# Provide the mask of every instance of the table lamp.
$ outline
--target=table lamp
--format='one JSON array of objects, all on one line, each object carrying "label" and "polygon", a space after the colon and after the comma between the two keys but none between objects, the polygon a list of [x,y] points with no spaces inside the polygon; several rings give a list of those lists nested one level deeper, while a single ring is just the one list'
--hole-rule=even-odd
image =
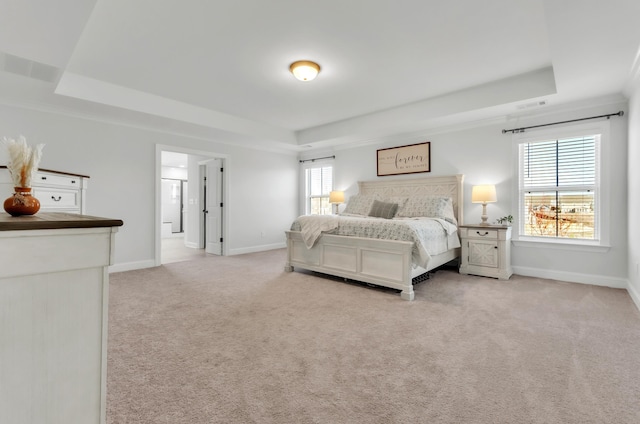
[{"label": "table lamp", "polygon": [[481,203],[483,207],[482,215],[481,217],[482,221],[479,225],[490,225],[487,221],[488,218],[486,209],[487,203],[492,203],[497,201],[495,185],[478,185],[472,187],[472,203]]},{"label": "table lamp", "polygon": [[336,210],[334,214],[337,214],[337,209],[339,204],[344,203],[344,192],[342,191],[331,191],[329,195],[329,203],[333,205],[336,205]]}]

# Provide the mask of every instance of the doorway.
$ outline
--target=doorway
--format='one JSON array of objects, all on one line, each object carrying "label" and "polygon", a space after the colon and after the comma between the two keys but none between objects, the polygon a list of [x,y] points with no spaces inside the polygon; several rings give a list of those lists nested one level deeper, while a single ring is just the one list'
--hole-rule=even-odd
[{"label": "doorway", "polygon": [[222,176],[228,166],[228,159],[225,155],[170,146],[156,145],[156,249],[155,260],[156,266],[166,263],[194,259],[210,254],[225,255],[227,239],[226,235],[227,218],[222,211],[227,195],[228,180]]},{"label": "doorway", "polygon": [[188,180],[169,178],[162,178],[161,183],[161,195],[162,237],[164,238],[174,236],[179,236],[184,234],[185,221],[184,216],[185,206],[183,200],[187,198],[186,193],[188,185]]}]

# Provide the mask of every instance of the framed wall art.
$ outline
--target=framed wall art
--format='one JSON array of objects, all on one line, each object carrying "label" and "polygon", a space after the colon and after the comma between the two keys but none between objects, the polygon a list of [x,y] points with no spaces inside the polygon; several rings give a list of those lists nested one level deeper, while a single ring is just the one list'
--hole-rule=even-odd
[{"label": "framed wall art", "polygon": [[384,176],[406,174],[430,172],[430,142],[382,149],[377,150],[377,176]]}]

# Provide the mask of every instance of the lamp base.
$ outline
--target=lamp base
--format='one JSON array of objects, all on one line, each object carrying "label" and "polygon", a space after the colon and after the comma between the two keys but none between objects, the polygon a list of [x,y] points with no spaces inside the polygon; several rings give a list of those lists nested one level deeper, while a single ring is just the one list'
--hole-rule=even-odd
[{"label": "lamp base", "polygon": [[481,217],[482,220],[480,224],[478,225],[483,226],[489,226],[490,224],[488,221],[488,217],[486,209],[487,205],[487,203],[483,203],[482,205],[483,207],[483,211]]}]

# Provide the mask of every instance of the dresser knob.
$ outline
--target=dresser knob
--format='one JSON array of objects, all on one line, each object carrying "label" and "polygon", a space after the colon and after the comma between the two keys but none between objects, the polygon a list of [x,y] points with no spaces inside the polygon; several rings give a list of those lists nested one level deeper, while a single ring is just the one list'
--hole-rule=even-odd
[{"label": "dresser knob", "polygon": [[61,196],[59,196],[56,198],[55,196],[51,196],[52,200],[56,201],[57,202],[61,200]]}]

